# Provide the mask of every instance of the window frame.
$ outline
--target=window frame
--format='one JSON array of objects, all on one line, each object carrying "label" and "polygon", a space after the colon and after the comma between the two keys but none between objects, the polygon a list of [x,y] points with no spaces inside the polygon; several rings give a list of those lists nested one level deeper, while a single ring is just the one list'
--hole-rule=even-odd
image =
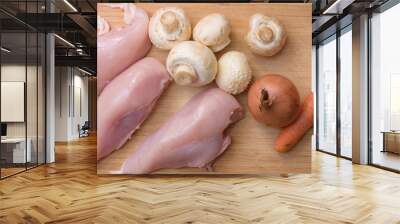
[{"label": "window frame", "polygon": [[[351,161],[352,158],[342,155],[341,144],[341,126],[340,111],[341,113],[340,106],[341,101],[340,92],[341,73],[341,69],[340,60],[341,60],[340,53],[340,37],[346,33],[352,31],[352,23],[350,23],[343,27],[344,28],[338,29],[335,33],[320,41],[316,45],[316,52],[315,50],[316,58],[316,69],[315,67],[316,75],[315,79],[316,93],[316,126],[315,124],[316,132],[315,130],[316,136],[316,151],[322,152],[331,155],[346,159]],[[319,139],[319,116],[320,112],[319,109],[320,97],[318,89],[320,84],[319,63],[319,55],[318,50],[321,44],[329,42],[331,41],[336,41],[336,84],[335,82],[336,88],[336,149],[335,153],[330,152],[326,150],[320,148]]]}]

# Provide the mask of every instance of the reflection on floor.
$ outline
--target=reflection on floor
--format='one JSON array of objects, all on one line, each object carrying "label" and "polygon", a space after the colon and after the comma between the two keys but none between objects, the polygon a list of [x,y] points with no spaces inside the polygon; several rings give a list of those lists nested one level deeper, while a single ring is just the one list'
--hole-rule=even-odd
[{"label": "reflection on floor", "polygon": [[26,167],[29,169],[36,166],[36,163],[29,163],[25,166],[25,164],[17,164],[19,165],[12,164],[8,165],[5,167],[1,168],[1,178],[4,178],[11,175],[16,174],[18,173],[26,170]]},{"label": "reflection on floor", "polygon": [[373,163],[382,166],[392,168],[390,169],[400,170],[400,155],[398,154],[393,153],[389,152],[383,152],[376,150],[373,155]]},{"label": "reflection on floor", "polygon": [[21,168],[23,167],[18,167],[16,168],[1,168],[1,177],[3,178],[14,174],[25,170],[25,167]]},{"label": "reflection on floor", "polygon": [[370,166],[353,165],[350,161],[317,152],[313,152],[313,173],[305,175],[291,175],[287,178],[272,175],[258,176],[220,176],[216,177],[200,176],[155,176],[151,177],[115,176],[96,176],[96,142],[94,136],[70,143],[57,145],[56,163],[39,167],[0,181],[0,223],[42,223],[47,222],[62,223],[386,223],[399,223],[400,215],[400,175]]}]

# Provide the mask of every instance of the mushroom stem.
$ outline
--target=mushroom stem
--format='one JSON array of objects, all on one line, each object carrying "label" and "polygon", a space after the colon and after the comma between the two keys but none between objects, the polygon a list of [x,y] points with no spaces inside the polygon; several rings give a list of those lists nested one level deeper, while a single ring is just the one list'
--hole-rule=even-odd
[{"label": "mushroom stem", "polygon": [[273,39],[273,35],[274,35],[272,30],[271,29],[271,28],[264,26],[262,26],[258,29],[257,34],[258,39],[259,39],[264,42],[267,43],[271,42]]},{"label": "mushroom stem", "polygon": [[192,66],[187,64],[181,64],[177,66],[174,71],[174,78],[176,83],[180,85],[188,85],[196,81],[197,79],[196,73]]},{"label": "mushroom stem", "polygon": [[166,12],[161,16],[160,21],[164,28],[167,32],[171,33],[178,29],[179,22],[177,17],[176,17],[175,13],[169,11],[167,12]]},{"label": "mushroom stem", "polygon": [[261,112],[262,110],[263,109],[267,109],[271,107],[273,102],[273,100],[269,95],[267,90],[263,88],[261,91],[260,103],[259,108]]}]

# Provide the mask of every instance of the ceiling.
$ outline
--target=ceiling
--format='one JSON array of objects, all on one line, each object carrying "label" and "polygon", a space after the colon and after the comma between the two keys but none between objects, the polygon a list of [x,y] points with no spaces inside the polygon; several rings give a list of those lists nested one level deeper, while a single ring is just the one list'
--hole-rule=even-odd
[{"label": "ceiling", "polygon": [[[96,73],[96,2],[133,2],[126,0],[47,0],[47,5],[45,0],[0,0],[0,22],[2,33],[2,44],[13,51],[8,54],[8,58],[18,58],[28,53],[28,58],[37,51],[35,35],[29,33],[25,41],[25,32],[55,32],[60,38],[55,38],[56,54],[56,65],[61,65],[80,66]],[[339,23],[342,27],[346,25],[346,16],[350,24],[353,17],[366,10],[380,5],[388,0],[265,0],[267,1],[259,0],[250,1],[242,0],[224,0],[227,2],[258,2],[281,3],[312,3],[313,23],[313,42],[315,43],[335,32]],[[145,0],[142,2],[172,2],[165,0]],[[188,0],[176,0],[173,2],[191,2]],[[206,2],[221,2],[221,0],[217,1],[209,0]],[[43,47],[40,43],[39,50]],[[24,49],[27,42],[27,50]],[[338,23],[339,19],[344,22]],[[48,13],[51,9],[52,13]]]},{"label": "ceiling", "polygon": [[319,43],[323,40],[326,39],[334,34],[338,31],[351,24],[353,19],[358,16],[369,11],[372,11],[382,5],[390,1],[397,1],[395,0],[312,0],[313,10],[313,22],[312,26],[313,38],[313,44]]},{"label": "ceiling", "polygon": [[53,32],[57,35],[55,39],[55,43],[56,65],[71,66],[77,66],[96,74],[96,0],[0,0],[0,19],[2,34],[2,45],[12,51],[8,53],[2,51],[3,59],[16,62],[19,60],[25,62],[25,55],[28,59],[36,57],[36,51],[41,50],[44,44],[39,44],[39,50],[37,46],[36,34],[46,32]]}]

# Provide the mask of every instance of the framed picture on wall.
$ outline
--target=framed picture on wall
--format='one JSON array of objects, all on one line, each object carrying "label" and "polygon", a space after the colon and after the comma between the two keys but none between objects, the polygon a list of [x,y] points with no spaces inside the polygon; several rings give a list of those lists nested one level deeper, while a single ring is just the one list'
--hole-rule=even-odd
[{"label": "framed picture on wall", "polygon": [[25,99],[25,82],[19,82],[15,81],[15,82],[2,81],[1,84],[1,122],[24,122],[24,117],[25,109],[24,105]]}]

